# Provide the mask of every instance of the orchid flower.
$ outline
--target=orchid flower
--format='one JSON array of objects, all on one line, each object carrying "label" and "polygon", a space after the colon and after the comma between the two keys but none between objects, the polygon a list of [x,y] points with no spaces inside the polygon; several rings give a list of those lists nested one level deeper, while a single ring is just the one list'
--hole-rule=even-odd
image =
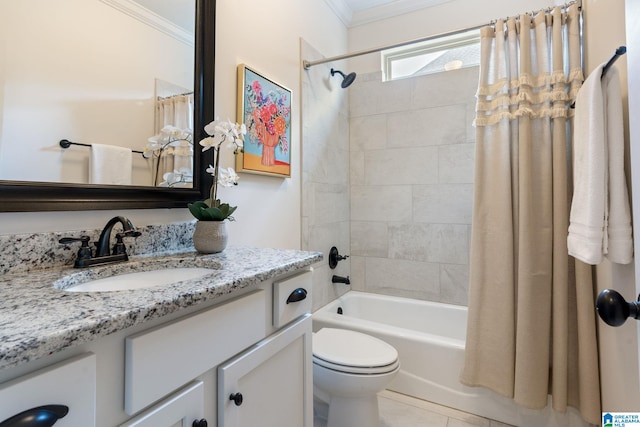
[{"label": "orchid flower", "polygon": [[239,177],[233,168],[230,167],[226,169],[221,169],[219,172],[218,183],[224,187],[231,187],[238,184]]},{"label": "orchid flower", "polygon": [[208,200],[195,202],[188,205],[191,212],[198,220],[219,221],[226,219],[233,220],[231,214],[235,211],[237,207],[233,207],[226,203],[222,203],[217,197],[217,190],[218,186],[229,187],[236,185],[239,178],[233,168],[222,169],[219,167],[220,157],[220,148],[223,142],[228,141],[228,147],[234,148],[234,154],[239,153],[243,146],[244,138],[247,132],[247,127],[243,124],[234,123],[229,120],[223,121],[218,119],[206,125],[204,129],[208,136],[199,141],[203,152],[213,147],[215,165],[210,164],[205,171],[213,176],[213,183],[210,190],[210,196]]}]

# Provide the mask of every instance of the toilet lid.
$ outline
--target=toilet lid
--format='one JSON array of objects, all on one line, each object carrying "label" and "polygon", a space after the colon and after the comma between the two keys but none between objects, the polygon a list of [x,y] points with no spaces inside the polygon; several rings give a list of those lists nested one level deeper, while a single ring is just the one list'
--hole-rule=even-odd
[{"label": "toilet lid", "polygon": [[344,329],[324,328],[313,334],[313,358],[321,359],[332,364],[360,368],[388,367],[390,365],[396,365],[398,360],[398,353],[394,347],[379,339],[359,332]]}]

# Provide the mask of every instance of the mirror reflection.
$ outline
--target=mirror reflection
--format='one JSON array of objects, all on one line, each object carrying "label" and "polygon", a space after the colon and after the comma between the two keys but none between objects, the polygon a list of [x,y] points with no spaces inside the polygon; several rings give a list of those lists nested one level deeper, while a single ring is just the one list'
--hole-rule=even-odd
[{"label": "mirror reflection", "polygon": [[[82,184],[191,187],[193,170],[193,116],[195,0],[25,0],[17,2],[0,1],[0,15],[8,17],[0,28],[0,165],[0,180]],[[61,139],[76,143],[65,149],[60,146]]]}]

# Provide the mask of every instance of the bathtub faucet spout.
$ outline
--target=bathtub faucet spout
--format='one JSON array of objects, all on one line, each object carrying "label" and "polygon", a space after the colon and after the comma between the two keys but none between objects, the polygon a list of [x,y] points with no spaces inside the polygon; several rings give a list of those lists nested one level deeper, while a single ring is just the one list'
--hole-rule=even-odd
[{"label": "bathtub faucet spout", "polygon": [[345,277],[334,275],[332,277],[332,283],[342,283],[348,285],[350,285],[350,281],[349,276]]}]

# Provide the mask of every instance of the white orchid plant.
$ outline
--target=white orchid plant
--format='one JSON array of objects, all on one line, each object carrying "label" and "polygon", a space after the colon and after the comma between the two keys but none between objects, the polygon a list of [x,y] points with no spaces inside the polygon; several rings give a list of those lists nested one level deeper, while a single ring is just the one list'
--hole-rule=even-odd
[{"label": "white orchid plant", "polygon": [[210,198],[206,200],[193,203],[188,205],[189,210],[196,219],[203,221],[222,221],[226,219],[233,221],[234,219],[232,215],[238,206],[231,206],[227,203],[222,203],[217,197],[217,193],[218,185],[225,187],[231,187],[237,184],[239,178],[233,168],[220,169],[219,165],[220,159],[220,147],[226,140],[228,143],[227,147],[232,148],[235,154],[241,153],[246,132],[246,126],[228,121],[221,121],[217,119],[204,127],[205,132],[210,135],[199,142],[202,147],[202,151],[206,151],[209,149],[214,149],[214,160],[215,166],[210,165],[205,171],[213,176],[213,183],[210,192]]},{"label": "white orchid plant", "polygon": [[[165,151],[170,148],[177,150],[184,150],[186,146],[188,154],[192,154],[192,143],[193,133],[191,129],[181,129],[171,125],[167,125],[162,128],[158,134],[149,138],[142,155],[146,159],[155,158],[155,170],[152,179],[156,184],[159,173],[160,163],[160,159]],[[172,172],[168,172],[163,175],[163,181],[157,185],[162,186],[171,187],[177,185],[191,184],[193,181],[192,170],[188,168],[180,168],[180,170],[175,170]]]}]

